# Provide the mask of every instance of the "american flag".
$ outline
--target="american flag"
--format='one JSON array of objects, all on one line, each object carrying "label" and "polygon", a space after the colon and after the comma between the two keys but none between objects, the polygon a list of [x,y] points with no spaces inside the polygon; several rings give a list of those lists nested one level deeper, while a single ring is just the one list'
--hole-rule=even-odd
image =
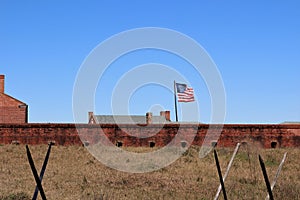
[{"label": "american flag", "polygon": [[178,102],[193,102],[195,100],[194,97],[194,92],[193,88],[189,87],[188,88],[186,84],[176,83],[176,87],[178,99]]}]

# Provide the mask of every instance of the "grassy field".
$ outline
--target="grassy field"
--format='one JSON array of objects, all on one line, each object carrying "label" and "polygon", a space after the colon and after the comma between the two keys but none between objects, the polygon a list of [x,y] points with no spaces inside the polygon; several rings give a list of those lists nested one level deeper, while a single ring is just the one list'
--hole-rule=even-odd
[{"label": "grassy field", "polygon": [[[198,154],[199,150],[198,147],[192,147],[179,159],[169,166],[154,172],[139,174],[134,174],[117,171],[113,169],[108,168],[91,156],[84,147],[76,146],[53,146],[46,172],[43,181],[43,186],[48,199],[213,199],[219,185],[217,172],[212,152],[203,159],[199,159]],[[288,152],[286,163],[284,165],[278,181],[273,191],[275,199],[300,199],[300,149],[271,149],[267,150],[246,146],[242,146],[234,162],[231,170],[225,184],[227,191],[228,199],[264,199],[267,193],[259,163],[258,162],[258,154],[261,154],[266,164],[268,175],[272,181],[284,153]],[[35,186],[35,182],[27,159],[24,145],[4,145],[0,147],[0,199],[31,199]],[[36,146],[29,146],[38,171],[40,170],[48,147],[47,145],[40,145]],[[223,174],[225,171],[234,149],[221,148],[217,148]],[[147,151],[150,149],[135,149],[131,148],[130,151]],[[223,198],[221,194],[220,199]]]}]

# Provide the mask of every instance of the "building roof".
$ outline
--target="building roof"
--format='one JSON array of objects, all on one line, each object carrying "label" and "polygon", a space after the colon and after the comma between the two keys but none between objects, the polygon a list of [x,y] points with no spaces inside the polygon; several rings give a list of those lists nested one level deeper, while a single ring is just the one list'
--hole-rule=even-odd
[{"label": "building roof", "polygon": [[28,106],[25,103],[13,97],[6,94],[5,93],[4,89],[5,87],[5,76],[1,74],[0,75],[0,107],[5,107],[18,106],[23,105]]},{"label": "building roof", "polygon": [[282,123],[280,124],[300,124],[300,121],[286,121]]},{"label": "building roof", "polygon": [[1,102],[0,106],[14,106],[23,105],[27,105],[27,104],[15,98],[4,93],[0,93],[0,96]]},{"label": "building roof", "polygon": [[[120,124],[145,124],[147,123],[146,118],[146,116],[136,115],[130,115],[132,116],[124,115],[94,115],[94,119],[96,120],[96,123],[104,123],[111,124],[115,123]],[[162,124],[167,122],[167,121],[164,116],[152,116],[152,123],[157,124]]]}]

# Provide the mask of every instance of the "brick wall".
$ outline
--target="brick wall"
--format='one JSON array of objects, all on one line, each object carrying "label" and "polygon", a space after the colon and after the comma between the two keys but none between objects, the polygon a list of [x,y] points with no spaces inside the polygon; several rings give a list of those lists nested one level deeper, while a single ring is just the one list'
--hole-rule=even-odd
[{"label": "brick wall", "polygon": [[[109,140],[114,144],[118,144],[124,146],[164,146],[170,142],[176,135],[179,131],[183,133],[185,137],[194,138],[192,145],[202,145],[205,136],[209,127],[208,125],[183,124],[179,126],[178,124],[166,124],[163,128],[158,124],[145,125],[141,126],[131,125],[122,125],[118,126],[114,124],[103,124],[101,125],[95,124],[11,124],[0,124],[0,144],[9,144],[13,143],[28,144],[46,144],[53,140],[58,145],[82,145],[82,140],[87,144],[93,144],[106,139],[98,133],[104,133]],[[265,148],[278,147],[300,147],[300,124],[264,125],[253,125],[224,125],[221,136],[217,142],[218,146],[231,147],[235,146],[239,142],[257,145]],[[185,142],[185,138],[176,138],[175,144],[181,145]],[[139,135],[143,137],[135,137],[129,134]],[[215,134],[214,127],[212,127],[212,134]],[[78,134],[81,134],[81,139]]]},{"label": "brick wall", "polygon": [[4,93],[4,81],[5,77],[4,75],[0,75],[0,123],[27,123],[28,121],[27,117],[28,115],[27,109],[28,109],[27,105],[24,103]]},{"label": "brick wall", "polygon": [[0,122],[3,123],[26,123],[27,121],[27,108],[26,106],[22,107],[16,106],[11,106],[9,107],[1,107],[0,118]]}]

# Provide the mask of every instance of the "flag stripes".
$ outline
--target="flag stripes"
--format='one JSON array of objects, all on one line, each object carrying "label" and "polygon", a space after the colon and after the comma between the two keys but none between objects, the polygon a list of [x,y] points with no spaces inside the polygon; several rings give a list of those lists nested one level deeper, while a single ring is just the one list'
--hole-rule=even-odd
[{"label": "flag stripes", "polygon": [[176,83],[177,89],[178,102],[191,102],[195,101],[194,96],[194,92],[193,88],[189,87],[188,88],[186,84],[184,84]]}]

